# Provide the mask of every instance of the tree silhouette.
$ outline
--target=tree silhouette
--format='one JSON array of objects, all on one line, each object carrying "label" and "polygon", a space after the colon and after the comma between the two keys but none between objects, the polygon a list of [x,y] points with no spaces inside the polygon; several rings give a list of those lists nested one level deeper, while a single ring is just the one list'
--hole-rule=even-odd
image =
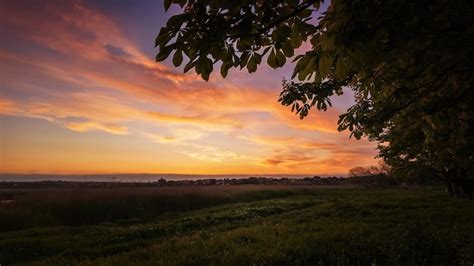
[{"label": "tree silhouette", "polygon": [[[173,3],[178,4],[184,12],[170,18],[165,27],[161,28],[155,44],[159,49],[156,59],[161,62],[173,53],[173,65],[178,66],[184,63],[184,72],[194,69],[206,81],[216,65],[220,67],[220,73],[225,78],[230,68],[246,68],[249,73],[255,72],[265,58],[268,65],[273,68],[283,67],[290,57],[295,63],[292,79],[284,82],[279,101],[304,119],[312,107],[325,111],[331,104],[330,96],[342,94],[345,87],[356,94],[355,104],[339,117],[338,130],[350,130],[352,136],[358,139],[364,136],[379,142],[380,155],[395,170],[401,171],[420,164],[445,180],[451,192],[457,196],[469,196],[468,184],[474,177],[473,135],[474,119],[473,109],[474,97],[474,1],[421,0],[417,1],[402,0],[382,1],[332,0],[326,11],[321,9],[322,0],[291,0],[285,1],[267,0],[243,1],[221,0],[166,0],[165,5],[166,10]],[[294,51],[304,43],[312,45],[309,50],[297,56]]]}]

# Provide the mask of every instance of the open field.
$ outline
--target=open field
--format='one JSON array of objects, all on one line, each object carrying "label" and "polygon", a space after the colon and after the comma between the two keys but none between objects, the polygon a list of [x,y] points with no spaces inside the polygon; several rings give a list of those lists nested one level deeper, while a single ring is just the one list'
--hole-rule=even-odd
[{"label": "open field", "polygon": [[474,201],[451,198],[441,189],[371,189],[274,186],[227,186],[227,187],[129,188],[27,190],[14,193],[15,202],[1,205],[0,261],[2,265],[33,263],[46,265],[75,264],[128,265],[132,264],[239,265],[263,264],[272,265],[355,265],[473,265],[474,258]]},{"label": "open field", "polygon": [[[223,204],[243,202],[249,202],[267,199],[291,196],[297,191],[302,192],[316,187],[269,185],[244,185],[240,186],[202,186],[180,187],[128,187],[90,188],[86,187],[76,188],[60,188],[8,190],[0,190],[0,198],[3,202],[0,209],[0,232],[36,227],[55,226],[67,226],[90,225],[104,222],[133,223],[149,221],[164,213],[173,212],[180,212],[205,208]],[[326,188],[337,188],[342,186],[331,186]]]}]

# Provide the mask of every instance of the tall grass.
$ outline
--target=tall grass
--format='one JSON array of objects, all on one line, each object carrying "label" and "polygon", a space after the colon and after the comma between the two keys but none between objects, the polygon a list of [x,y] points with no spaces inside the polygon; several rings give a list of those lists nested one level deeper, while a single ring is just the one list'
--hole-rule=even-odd
[{"label": "tall grass", "polygon": [[[37,191],[24,192],[23,197],[42,202],[60,199],[76,201],[82,197],[96,204],[102,200],[122,199],[126,195],[144,200],[144,194],[170,200],[159,211],[171,210],[170,206],[183,209],[198,208],[207,204],[237,202],[187,212],[166,214],[145,223],[122,224],[112,223],[82,226],[33,228],[0,233],[0,263],[8,265],[18,263],[41,265],[375,265],[474,265],[474,201],[451,198],[441,189],[364,189],[324,190],[289,190],[285,188],[255,187],[182,188],[138,190],[104,190],[110,193],[103,193],[99,190],[59,190],[54,194]],[[138,205],[133,200],[126,203],[133,207]],[[181,197],[191,197],[184,201],[179,201]],[[42,194],[50,196],[41,198]],[[92,214],[84,210],[86,215]]]},{"label": "tall grass", "polygon": [[268,186],[249,185],[245,186],[200,187],[114,188],[99,188],[39,189],[15,191],[0,191],[0,198],[8,198],[11,202],[0,204],[0,232],[36,227],[49,226],[69,226],[99,224],[104,222],[127,223],[139,222],[149,220],[164,213],[185,211],[199,209],[229,203],[241,202],[280,197],[291,195],[292,189],[287,186]]}]

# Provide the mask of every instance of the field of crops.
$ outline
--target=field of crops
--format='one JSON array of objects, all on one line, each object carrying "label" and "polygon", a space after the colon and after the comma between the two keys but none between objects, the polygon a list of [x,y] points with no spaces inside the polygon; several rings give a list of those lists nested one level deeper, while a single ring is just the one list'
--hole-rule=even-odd
[{"label": "field of crops", "polygon": [[474,258],[474,201],[451,198],[441,189],[370,189],[275,186],[218,186],[210,187],[149,188],[94,188],[32,190],[9,192],[14,202],[5,203],[0,206],[0,264],[5,265],[36,262],[45,265],[72,264],[129,265],[133,264],[220,265],[371,265],[473,265]]}]

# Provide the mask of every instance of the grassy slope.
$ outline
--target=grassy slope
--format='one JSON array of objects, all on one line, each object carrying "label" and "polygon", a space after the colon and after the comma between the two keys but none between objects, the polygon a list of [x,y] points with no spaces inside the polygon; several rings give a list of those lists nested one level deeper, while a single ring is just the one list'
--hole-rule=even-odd
[{"label": "grassy slope", "polygon": [[336,265],[355,264],[368,265],[372,263],[380,264],[429,265],[437,264],[452,265],[460,264],[471,265],[474,261],[474,201],[452,199],[442,191],[410,190],[347,190],[302,190],[272,199],[256,199],[250,202],[232,203],[204,209],[172,214],[163,214],[151,222],[140,224],[107,224],[69,227],[38,228],[0,234],[0,263],[8,264],[13,262],[26,263],[36,262],[42,264],[53,265],[66,263],[122,265],[139,264],[215,264],[222,265],[263,264],[329,264]]}]

